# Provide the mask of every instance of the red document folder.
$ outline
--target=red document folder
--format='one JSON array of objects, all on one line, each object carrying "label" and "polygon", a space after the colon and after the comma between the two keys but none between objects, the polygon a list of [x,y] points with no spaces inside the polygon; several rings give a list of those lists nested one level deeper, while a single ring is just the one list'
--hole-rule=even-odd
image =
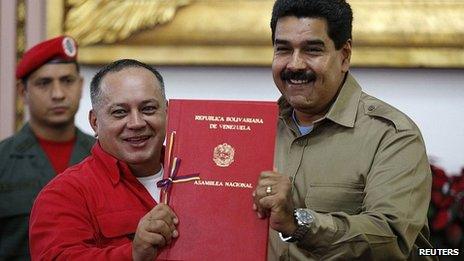
[{"label": "red document folder", "polygon": [[[163,250],[157,258],[164,260],[229,260],[252,261],[267,260],[268,220],[258,219],[252,208],[252,194],[261,171],[273,169],[274,146],[278,114],[277,104],[273,102],[184,100],[183,100],[170,100],[168,108],[167,143],[164,178],[168,178],[170,174],[169,168],[173,165],[174,158],[181,160],[175,177],[186,182],[171,184],[167,194],[162,195],[179,218],[179,237],[168,247]],[[189,180],[185,178],[197,174],[201,180]]]}]

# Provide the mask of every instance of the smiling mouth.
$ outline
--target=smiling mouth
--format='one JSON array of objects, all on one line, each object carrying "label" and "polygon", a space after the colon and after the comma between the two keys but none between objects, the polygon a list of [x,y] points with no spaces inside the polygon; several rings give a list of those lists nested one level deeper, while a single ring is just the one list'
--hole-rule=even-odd
[{"label": "smiling mouth", "polygon": [[290,85],[299,86],[309,84],[315,82],[317,77],[315,73],[311,71],[298,71],[284,70],[281,74],[281,79]]},{"label": "smiling mouth", "polygon": [[294,79],[291,79],[287,80],[287,83],[294,85],[298,85],[307,84],[313,82],[313,81],[308,80],[310,79],[300,80]]},{"label": "smiling mouth", "polygon": [[145,136],[141,136],[125,138],[123,140],[127,142],[132,145],[144,145],[145,141],[147,141],[150,137],[151,136],[143,135]]}]

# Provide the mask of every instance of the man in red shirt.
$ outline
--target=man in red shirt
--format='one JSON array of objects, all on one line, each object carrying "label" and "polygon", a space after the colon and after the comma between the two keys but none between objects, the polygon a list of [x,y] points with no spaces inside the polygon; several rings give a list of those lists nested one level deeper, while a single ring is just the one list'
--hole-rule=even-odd
[{"label": "man in red shirt", "polygon": [[152,67],[134,60],[120,60],[110,64],[99,71],[94,77],[91,83],[91,91],[92,109],[89,115],[90,124],[98,137],[98,141],[92,149],[91,155],[79,164],[67,170],[51,182],[42,190],[34,204],[30,220],[30,239],[31,255],[33,260],[152,260],[157,256],[159,250],[179,234],[176,229],[178,221],[173,211],[166,204],[156,204],[159,199],[159,191],[154,182],[162,176],[161,157],[165,131],[167,105],[164,90],[164,84],[161,75]]}]

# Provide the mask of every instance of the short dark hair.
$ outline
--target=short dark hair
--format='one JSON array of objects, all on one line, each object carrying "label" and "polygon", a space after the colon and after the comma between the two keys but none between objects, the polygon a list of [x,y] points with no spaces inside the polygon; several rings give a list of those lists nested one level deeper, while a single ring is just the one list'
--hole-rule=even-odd
[{"label": "short dark hair", "polygon": [[153,73],[160,84],[161,89],[161,93],[164,99],[166,99],[164,85],[164,81],[160,73],[156,69],[151,66],[139,61],[132,59],[122,59],[113,62],[107,65],[98,71],[91,80],[90,87],[91,102],[94,109],[99,100],[101,94],[101,90],[100,86],[101,82],[105,75],[112,72],[117,72],[127,68],[141,67],[146,69]]},{"label": "short dark hair", "polygon": [[275,40],[275,32],[278,19],[287,16],[294,16],[298,18],[322,18],[327,21],[328,29],[328,35],[334,43],[337,50],[339,50],[350,39],[352,39],[352,26],[353,14],[350,5],[344,0],[276,0],[273,9],[270,25],[272,33],[272,39],[273,45]]}]

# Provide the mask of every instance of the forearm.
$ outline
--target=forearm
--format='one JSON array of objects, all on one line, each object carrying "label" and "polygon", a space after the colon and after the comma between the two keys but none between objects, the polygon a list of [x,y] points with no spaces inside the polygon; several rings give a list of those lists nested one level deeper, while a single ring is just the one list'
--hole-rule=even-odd
[{"label": "forearm", "polygon": [[[46,249],[42,247],[42,251],[34,251],[32,255],[32,261],[41,260],[90,260],[94,261],[117,260],[132,260],[132,249],[131,242],[117,247],[112,246],[103,248],[99,248],[95,247],[77,244],[62,243],[64,244],[57,244],[53,245]],[[38,244],[40,244],[40,238],[39,240]],[[33,249],[32,245],[30,249]]]},{"label": "forearm", "polygon": [[[416,237],[423,225],[423,222],[417,222],[404,220],[400,223],[398,218],[390,219],[384,215],[376,213],[365,213],[357,215],[351,215],[341,212],[326,214],[317,213],[311,210],[315,218],[315,222],[310,231],[305,237],[297,246],[310,252],[321,258],[326,259],[338,256],[348,259],[353,258],[387,259],[391,260],[406,259],[409,255],[412,246]],[[407,230],[402,231],[398,228],[407,226]]]}]

